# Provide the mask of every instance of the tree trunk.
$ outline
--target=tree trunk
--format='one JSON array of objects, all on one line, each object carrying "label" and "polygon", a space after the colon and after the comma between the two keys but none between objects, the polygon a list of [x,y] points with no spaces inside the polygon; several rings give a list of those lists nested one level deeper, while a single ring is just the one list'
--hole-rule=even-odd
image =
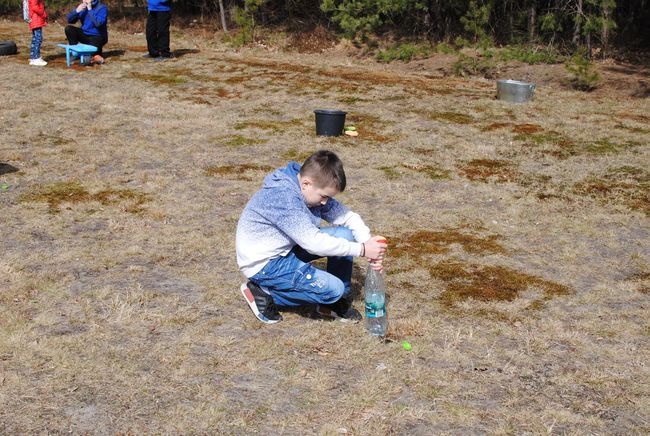
[{"label": "tree trunk", "polygon": [[602,13],[603,14],[602,37],[602,57],[605,58],[607,57],[610,33],[610,29],[611,11],[608,5],[604,5]]},{"label": "tree trunk", "polygon": [[510,3],[504,5],[504,16],[508,16],[508,22],[510,38],[510,44],[515,40],[515,23],[514,25],[515,8],[516,6]]},{"label": "tree trunk", "polygon": [[536,2],[532,2],[529,13],[529,42],[532,43],[535,41],[536,37]]},{"label": "tree trunk", "polygon": [[[509,41],[507,42],[511,43],[514,39],[514,10],[511,5],[508,4],[510,3],[508,2],[504,2],[503,13],[505,17],[507,17]],[[510,6],[510,9],[509,11],[508,8]]]},{"label": "tree trunk", "polygon": [[576,8],[574,20],[575,25],[574,30],[572,41],[573,45],[576,46],[580,43],[581,24],[583,19],[583,0],[576,0]]},{"label": "tree trunk", "polygon": [[443,28],[442,23],[440,9],[440,2],[436,0],[429,0],[425,17],[425,27],[427,32],[430,37],[433,36],[437,40],[441,40],[445,37]]},{"label": "tree trunk", "polygon": [[224,32],[227,33],[228,31],[226,20],[224,7],[223,2],[223,0],[218,0],[220,15],[222,27]]}]

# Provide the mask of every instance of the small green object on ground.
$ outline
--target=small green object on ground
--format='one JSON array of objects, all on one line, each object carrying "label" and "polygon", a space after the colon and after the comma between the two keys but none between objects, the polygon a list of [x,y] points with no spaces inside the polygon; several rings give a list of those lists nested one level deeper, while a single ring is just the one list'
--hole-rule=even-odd
[{"label": "small green object on ground", "polygon": [[410,343],[406,341],[403,341],[402,344],[403,349],[406,351],[411,351],[412,349],[412,347]]},{"label": "small green object on ground", "polygon": [[6,183],[3,183],[1,186],[2,190],[7,190],[9,187],[10,186]]},{"label": "small green object on ground", "polygon": [[356,131],[356,127],[354,126],[345,126],[344,129],[346,131]]}]

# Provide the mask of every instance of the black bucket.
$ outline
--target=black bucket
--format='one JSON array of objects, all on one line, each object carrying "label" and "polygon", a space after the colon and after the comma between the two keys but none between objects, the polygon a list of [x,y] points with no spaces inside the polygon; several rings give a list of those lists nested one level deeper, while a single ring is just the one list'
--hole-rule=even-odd
[{"label": "black bucket", "polygon": [[320,136],[340,136],[343,132],[345,122],[346,112],[340,110],[318,109],[314,110],[316,123],[316,134]]}]

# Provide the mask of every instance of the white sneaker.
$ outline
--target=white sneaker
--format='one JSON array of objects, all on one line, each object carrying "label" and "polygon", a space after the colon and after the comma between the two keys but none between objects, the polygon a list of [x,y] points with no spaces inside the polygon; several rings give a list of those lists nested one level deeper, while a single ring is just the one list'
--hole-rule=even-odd
[{"label": "white sneaker", "polygon": [[48,63],[41,58],[36,58],[38,59],[30,59],[29,64],[29,65],[40,66],[44,66]]}]

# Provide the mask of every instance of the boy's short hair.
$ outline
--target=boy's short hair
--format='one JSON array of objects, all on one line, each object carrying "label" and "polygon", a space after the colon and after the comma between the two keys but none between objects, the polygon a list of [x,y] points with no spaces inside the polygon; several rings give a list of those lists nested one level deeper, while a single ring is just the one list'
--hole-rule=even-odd
[{"label": "boy's short hair", "polygon": [[300,175],[310,177],[320,187],[327,187],[332,186],[336,188],[339,192],[343,192],[346,186],[346,178],[342,162],[336,154],[327,150],[319,150],[306,159],[300,170]]}]

